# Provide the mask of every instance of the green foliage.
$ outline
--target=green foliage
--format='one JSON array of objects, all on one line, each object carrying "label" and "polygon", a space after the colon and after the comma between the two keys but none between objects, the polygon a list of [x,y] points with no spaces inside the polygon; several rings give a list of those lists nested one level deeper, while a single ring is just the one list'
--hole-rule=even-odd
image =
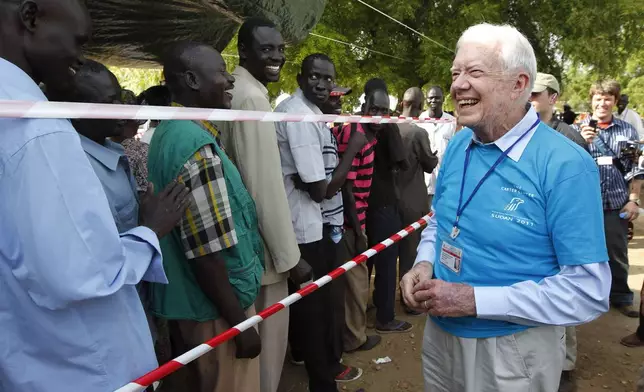
[{"label": "green foliage", "polygon": [[137,95],[148,88],[160,84],[163,79],[162,70],[160,69],[150,69],[128,68],[108,67],[112,73],[114,73],[120,83],[122,88],[133,91]]},{"label": "green foliage", "polygon": [[406,89],[413,86],[423,87],[436,84],[448,91],[450,84],[450,69],[457,39],[468,26],[483,22],[512,24],[524,33],[534,47],[540,72],[552,73],[565,83],[568,98],[579,111],[586,104],[589,85],[598,78],[612,76],[621,81],[625,92],[631,93],[631,103],[637,103],[644,109],[644,2],[636,0],[614,0],[610,2],[591,0],[367,0],[366,2],[431,38],[433,42],[410,31],[354,0],[328,0],[325,14],[312,32],[396,56],[401,60],[332,42],[313,36],[299,44],[288,49],[287,56],[291,63],[284,68],[281,82],[270,86],[273,97],[280,91],[292,92],[296,87],[295,76],[299,69],[298,65],[306,55],[317,52],[327,53],[336,63],[338,84],[353,88],[354,93],[345,103],[345,109],[355,106],[364,84],[370,77],[380,77],[387,81],[391,94],[400,98]]},{"label": "green foliage", "polygon": [[[630,94],[632,107],[644,113],[644,1],[638,0],[370,0],[365,1],[430,38],[426,39],[410,31],[354,0],[328,0],[323,16],[307,39],[287,48],[287,60],[280,82],[269,85],[270,97],[275,98],[282,92],[292,93],[297,87],[296,79],[302,59],[312,53],[321,52],[330,56],[336,63],[337,84],[352,88],[355,93],[344,99],[345,110],[349,111],[356,106],[365,82],[372,77],[382,77],[388,84],[391,94],[400,98],[406,89],[413,86],[425,87],[438,84],[448,93],[451,81],[450,71],[457,39],[468,26],[483,22],[512,24],[524,33],[534,47],[540,71],[554,74],[562,83],[564,90],[560,105],[566,100],[578,111],[588,109],[588,91],[591,83],[601,78],[614,78],[622,83],[623,91]],[[235,38],[223,52],[230,71],[238,64]],[[320,35],[356,45],[352,47],[315,36]],[[120,79],[135,78],[135,73],[124,72]],[[396,58],[368,51],[364,48],[386,53]],[[148,86],[147,82],[131,82],[137,86]],[[451,102],[446,99],[446,109],[451,109]]]}]

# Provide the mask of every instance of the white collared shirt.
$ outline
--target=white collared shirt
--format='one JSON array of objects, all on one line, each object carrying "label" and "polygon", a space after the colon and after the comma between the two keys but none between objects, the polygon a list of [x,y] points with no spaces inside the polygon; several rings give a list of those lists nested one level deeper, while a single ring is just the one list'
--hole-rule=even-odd
[{"label": "white collared shirt", "polygon": [[[436,182],[442,159],[450,139],[454,136],[456,128],[456,121],[453,116],[445,112],[444,111],[440,119],[445,120],[451,120],[451,123],[421,123],[416,125],[426,130],[429,136],[432,152],[436,151],[436,155],[439,160],[438,164],[432,173],[424,173],[425,180],[429,194],[433,195],[435,191]],[[427,110],[421,114],[420,118],[428,118],[429,114]]]},{"label": "white collared shirt", "polygon": [[[304,183],[312,183],[326,179],[323,151],[326,137],[329,131],[324,122],[317,123],[309,122],[278,122],[276,126],[277,137],[282,169],[283,179],[291,213],[291,217],[298,244],[305,244],[321,240],[323,223],[320,203],[313,201],[307,192],[296,189],[293,180],[293,175],[298,174]],[[305,98],[301,90],[297,89],[295,93],[277,106],[274,112],[293,113],[322,114],[319,108]]]},{"label": "white collared shirt", "polygon": [[638,113],[628,108],[627,108],[621,113],[623,114],[614,113],[614,116],[632,125],[638,133],[640,140],[644,140],[644,125],[641,118]]}]

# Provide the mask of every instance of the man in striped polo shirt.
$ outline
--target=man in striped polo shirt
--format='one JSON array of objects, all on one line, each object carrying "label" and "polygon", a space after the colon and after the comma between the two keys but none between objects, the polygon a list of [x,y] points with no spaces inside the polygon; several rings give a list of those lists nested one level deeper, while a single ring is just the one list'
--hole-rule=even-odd
[{"label": "man in striped polo shirt", "polygon": [[620,85],[615,81],[602,81],[594,84],[590,90],[590,98],[593,112],[592,119],[596,121],[590,124],[591,118],[584,119],[580,127],[582,136],[589,145],[589,151],[598,164],[601,183],[601,190],[604,212],[604,225],[610,266],[612,274],[612,283],[610,295],[610,302],[612,306],[628,317],[637,318],[640,313],[632,307],[633,294],[628,285],[628,270],[629,266],[627,240],[628,232],[628,222],[636,219],[639,214],[641,179],[644,179],[644,173],[623,150],[631,143],[640,140],[637,132],[630,124],[613,116],[613,110],[620,96]]},{"label": "man in striped polo shirt", "polygon": [[[349,142],[356,134],[364,134],[367,140],[366,144],[353,160],[352,166],[347,178],[343,192],[345,199],[345,233],[341,252],[344,258],[350,258],[363,251],[367,248],[366,229],[365,231],[368,202],[374,169],[376,138],[374,127],[354,123],[334,128],[334,133],[337,139],[339,152],[342,157],[347,153]],[[371,349],[380,343],[381,339],[378,335],[366,336],[366,312],[369,290],[368,266],[364,263],[357,266],[347,273],[347,290],[345,296],[345,314],[346,328],[343,335],[344,348],[345,352],[363,351]],[[387,94],[377,94],[370,90],[365,97],[364,113],[371,115],[382,115],[387,113],[389,105]]]}]

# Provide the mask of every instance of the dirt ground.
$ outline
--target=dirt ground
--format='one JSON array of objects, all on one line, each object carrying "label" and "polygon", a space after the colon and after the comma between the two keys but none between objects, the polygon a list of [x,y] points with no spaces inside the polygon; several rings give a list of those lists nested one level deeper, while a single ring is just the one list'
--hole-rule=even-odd
[{"label": "dirt ground", "polygon": [[[640,365],[644,364],[644,348],[629,348],[622,346],[619,342],[622,337],[633,332],[637,328],[638,320],[628,318],[612,310],[594,322],[578,327],[578,355],[576,375],[580,392],[593,392],[609,390],[623,392],[634,391]],[[400,308],[397,312],[400,318],[414,324],[414,329],[410,333],[398,335],[383,335],[383,343],[371,351],[355,354],[345,354],[344,363],[363,368],[364,373],[360,380],[340,386],[342,391],[359,392],[376,392],[423,391],[423,382],[421,374],[420,355],[425,317],[406,317]],[[629,283],[635,294],[637,302],[644,277],[644,216],[636,222],[635,238],[631,241],[629,253],[631,265]],[[290,364],[287,359],[279,392],[307,392],[305,369]],[[393,362],[376,367],[371,360],[389,355]]]}]

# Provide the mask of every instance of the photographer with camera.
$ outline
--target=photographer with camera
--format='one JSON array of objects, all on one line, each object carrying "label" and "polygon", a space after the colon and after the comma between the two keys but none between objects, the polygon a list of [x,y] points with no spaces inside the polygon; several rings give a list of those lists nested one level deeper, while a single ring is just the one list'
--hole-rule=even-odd
[{"label": "photographer with camera", "polygon": [[641,179],[644,179],[644,171],[638,167],[637,160],[640,154],[637,131],[629,124],[613,116],[613,110],[620,96],[620,85],[615,81],[602,81],[594,84],[590,90],[591,107],[593,111],[592,116],[584,120],[580,125],[580,134],[588,142],[589,151],[599,167],[604,214],[604,226],[612,278],[610,301],[612,306],[628,317],[637,318],[640,312],[632,307],[633,294],[628,285],[628,270],[629,266],[627,245],[628,239],[628,224],[639,216]]}]

